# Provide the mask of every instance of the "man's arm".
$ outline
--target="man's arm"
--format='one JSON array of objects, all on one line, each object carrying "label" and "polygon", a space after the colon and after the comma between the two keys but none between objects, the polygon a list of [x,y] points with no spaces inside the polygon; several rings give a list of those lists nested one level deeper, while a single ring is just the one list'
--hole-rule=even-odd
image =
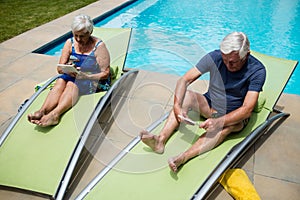
[{"label": "man's arm", "polygon": [[232,125],[241,122],[241,121],[250,117],[253,110],[257,102],[259,94],[259,92],[253,91],[248,91],[244,100],[243,105],[239,108],[231,112],[224,116],[224,126],[227,126]]},{"label": "man's arm", "polygon": [[200,127],[206,129],[206,131],[211,132],[212,132],[223,129],[225,127],[231,126],[237,124],[250,117],[253,110],[258,99],[259,93],[260,92],[252,91],[248,91],[244,100],[243,105],[239,108],[219,118],[213,119],[215,118],[210,118],[200,124]]},{"label": "man's arm", "polygon": [[[183,101],[187,90],[187,87],[194,81],[201,76],[201,73],[195,66],[188,71],[177,81],[174,98],[174,104],[173,108],[175,116],[178,117],[179,114],[181,114],[181,110]],[[178,122],[180,119],[177,118]]]}]

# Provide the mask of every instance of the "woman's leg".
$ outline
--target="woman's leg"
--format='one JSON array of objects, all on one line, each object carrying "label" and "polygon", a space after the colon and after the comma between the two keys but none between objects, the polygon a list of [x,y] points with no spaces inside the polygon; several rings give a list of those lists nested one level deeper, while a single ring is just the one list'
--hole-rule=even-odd
[{"label": "woman's leg", "polygon": [[35,120],[39,120],[41,119],[43,115],[47,114],[51,111],[57,106],[59,99],[61,96],[66,86],[66,81],[63,81],[65,80],[58,78],[54,86],[49,92],[47,97],[44,102],[42,106],[39,110],[34,112],[33,114],[29,114],[28,116],[28,120],[33,123],[35,123]]},{"label": "woman's leg", "polygon": [[74,105],[75,105],[78,100],[79,96],[79,92],[78,88],[73,82],[69,81],[70,82],[67,82],[66,86],[58,101],[58,102],[55,108],[47,114],[43,115],[39,121],[38,120],[37,125],[45,127],[46,126],[55,125],[59,123],[60,116]]}]

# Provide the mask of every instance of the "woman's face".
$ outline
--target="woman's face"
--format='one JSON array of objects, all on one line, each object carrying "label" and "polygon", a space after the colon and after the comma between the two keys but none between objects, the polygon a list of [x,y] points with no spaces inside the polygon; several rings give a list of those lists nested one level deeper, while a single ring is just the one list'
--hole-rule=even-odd
[{"label": "woman's face", "polygon": [[75,39],[79,44],[83,45],[87,43],[88,42],[91,35],[88,31],[84,30],[79,30],[81,31],[74,31],[73,34]]}]

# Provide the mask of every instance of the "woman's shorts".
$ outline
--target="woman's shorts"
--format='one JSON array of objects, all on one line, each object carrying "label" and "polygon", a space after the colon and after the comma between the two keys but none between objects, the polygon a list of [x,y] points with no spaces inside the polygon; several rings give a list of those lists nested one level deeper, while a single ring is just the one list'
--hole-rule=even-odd
[{"label": "woman's shorts", "polygon": [[79,90],[79,95],[85,95],[94,93],[102,91],[107,91],[110,87],[111,83],[110,78],[104,80],[98,81],[84,80],[80,80],[73,77],[67,74],[62,74],[62,75],[58,77],[61,78],[67,82],[70,81],[76,84]]}]

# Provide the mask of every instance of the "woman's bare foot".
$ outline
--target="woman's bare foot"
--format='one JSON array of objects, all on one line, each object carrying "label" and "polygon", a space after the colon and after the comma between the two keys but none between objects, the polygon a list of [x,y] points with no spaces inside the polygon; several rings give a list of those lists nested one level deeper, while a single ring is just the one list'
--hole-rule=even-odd
[{"label": "woman's bare foot", "polygon": [[38,126],[45,127],[53,125],[57,125],[59,122],[59,116],[55,114],[51,113],[47,114],[49,115],[45,115],[39,120],[35,120],[32,122],[38,125]]},{"label": "woman's bare foot", "polygon": [[34,123],[34,121],[39,120],[44,116],[44,112],[40,111],[36,111],[36,112],[29,114],[27,116],[29,122]]},{"label": "woman's bare foot", "polygon": [[180,155],[173,157],[168,160],[168,163],[170,168],[173,172],[177,172],[179,167],[183,164],[185,163],[185,158],[183,154],[180,154]]},{"label": "woman's bare foot", "polygon": [[161,142],[159,141],[159,137],[160,136],[154,135],[145,130],[141,131],[140,134],[141,140],[155,152],[161,154],[164,152],[164,146],[163,142]]}]

